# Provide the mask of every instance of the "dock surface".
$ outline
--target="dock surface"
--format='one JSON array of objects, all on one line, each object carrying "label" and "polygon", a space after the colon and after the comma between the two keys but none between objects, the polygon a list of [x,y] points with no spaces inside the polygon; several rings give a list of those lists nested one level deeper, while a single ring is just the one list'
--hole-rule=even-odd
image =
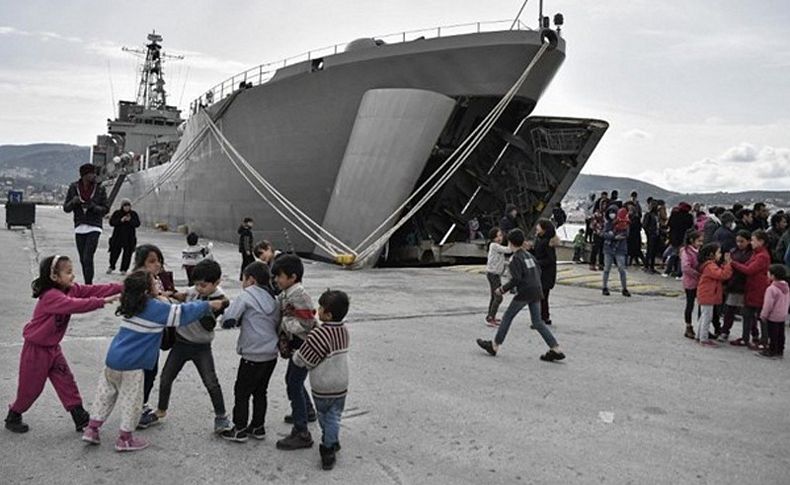
[{"label": "dock surface", "polygon": [[[112,450],[119,420],[116,412],[104,426],[102,446],[85,446],[50,385],[25,417],[31,432],[18,436],[3,429],[0,441],[0,482],[9,484],[30,483],[318,483],[379,484],[664,483],[669,484],[788,483],[790,430],[790,360],[769,360],[728,344],[708,350],[683,337],[682,300],[677,297],[640,295],[602,297],[598,289],[561,285],[551,292],[553,331],[568,357],[563,363],[543,363],[537,357],[547,349],[522,312],[497,358],[491,358],[475,345],[475,338],[493,335],[483,322],[489,292],[484,275],[452,268],[345,270],[321,263],[307,262],[304,283],[314,300],[328,287],[350,293],[351,383],[340,435],[342,447],[335,471],[321,472],[318,449],[285,452],[275,449],[274,442],[289,431],[282,417],[289,412],[284,383],[285,362],[280,359],[270,386],[265,441],[240,444],[225,442],[212,434],[213,414],[208,396],[193,366],[186,366],[175,383],[167,421],[140,433],[153,443],[148,450],[123,455]],[[36,304],[28,292],[38,258],[57,253],[77,259],[70,216],[56,207],[39,207],[34,230],[0,230],[2,325],[0,329],[0,396],[9,404],[15,395],[22,328]],[[73,317],[63,347],[89,410],[108,344],[119,324],[111,308]],[[235,330],[218,330],[214,345],[215,363],[229,411],[238,361]],[[187,284],[179,263],[184,236],[145,229],[138,232],[138,241],[159,244],[180,288]],[[231,296],[238,295],[239,255],[234,244],[215,243],[214,251],[225,272],[224,288]],[[121,280],[119,275],[106,275],[108,226],[96,254],[97,282]],[[315,441],[321,439],[318,423],[309,425]]]}]

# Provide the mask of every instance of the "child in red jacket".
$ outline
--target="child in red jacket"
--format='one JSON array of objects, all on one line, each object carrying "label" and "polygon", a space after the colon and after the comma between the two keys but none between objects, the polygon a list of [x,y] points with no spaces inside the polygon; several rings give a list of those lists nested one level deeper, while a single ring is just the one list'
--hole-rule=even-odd
[{"label": "child in red jacket", "polygon": [[697,289],[697,298],[700,309],[700,314],[698,318],[698,329],[697,334],[700,344],[709,347],[717,347],[716,343],[709,338],[709,330],[713,315],[713,308],[723,302],[723,282],[729,279],[732,275],[730,253],[725,254],[723,267],[718,264],[722,257],[721,249],[718,243],[709,243],[701,248],[698,255],[700,277]]},{"label": "child in red jacket", "polygon": [[65,409],[71,413],[77,431],[81,432],[88,423],[89,417],[82,405],[82,400],[75,380],[59,344],[64,336],[72,314],[92,312],[117,299],[117,295],[122,291],[122,285],[118,283],[99,285],[81,285],[74,283],[73,265],[68,257],[58,255],[45,258],[41,263],[39,277],[32,282],[33,297],[38,299],[32,318],[23,330],[24,343],[21,351],[17,399],[10,405],[5,427],[15,433],[25,433],[30,429],[22,420],[22,414],[27,411],[41,394],[48,378],[51,382]]},{"label": "child in red jacket", "polygon": [[769,267],[769,277],[772,283],[766,291],[760,317],[768,332],[768,347],[759,354],[766,357],[782,357],[785,344],[785,335],[784,326],[790,306],[790,287],[786,281],[787,273],[786,267],[781,264],[774,264]]},{"label": "child in red jacket", "polygon": [[[746,275],[745,294],[745,305],[743,311],[743,331],[741,341],[736,341],[736,345],[747,345],[750,333],[756,334],[757,320],[766,290],[770,284],[768,276],[768,271],[771,264],[771,257],[767,247],[768,237],[764,230],[758,230],[753,232],[751,239],[753,251],[751,258],[745,263],[732,262],[734,269]],[[753,341],[751,348],[757,350],[765,350],[767,343],[766,325],[761,325],[759,341]]]}]

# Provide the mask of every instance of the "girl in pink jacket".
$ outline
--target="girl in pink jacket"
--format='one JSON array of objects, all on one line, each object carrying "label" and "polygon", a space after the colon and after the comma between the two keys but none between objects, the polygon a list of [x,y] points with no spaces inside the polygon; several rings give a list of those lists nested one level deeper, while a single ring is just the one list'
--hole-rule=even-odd
[{"label": "girl in pink jacket", "polygon": [[685,337],[692,339],[696,338],[692,322],[692,316],[696,297],[700,274],[698,268],[698,252],[703,243],[703,238],[702,233],[691,230],[686,234],[684,246],[681,248],[680,253],[682,276],[682,281],[686,297],[686,303],[684,313],[684,319],[686,326]]},{"label": "girl in pink jacket", "polygon": [[771,284],[766,291],[760,315],[760,319],[765,322],[768,335],[768,347],[759,354],[766,357],[782,357],[785,343],[785,334],[784,327],[790,305],[790,287],[786,281],[787,271],[783,264],[772,264],[769,269],[769,276]]},{"label": "girl in pink jacket", "polygon": [[72,314],[92,312],[117,299],[117,295],[122,291],[122,285],[118,283],[99,285],[81,285],[74,283],[73,265],[67,256],[56,255],[44,259],[40,265],[39,277],[32,282],[33,297],[38,299],[32,318],[23,329],[24,341],[20,357],[19,382],[16,400],[10,405],[5,427],[15,433],[25,433],[30,429],[22,420],[22,414],[27,411],[41,394],[47,379],[51,382],[65,409],[70,412],[77,431],[82,431],[89,421],[89,416],[82,406],[82,400],[75,380],[59,344],[64,336]]}]

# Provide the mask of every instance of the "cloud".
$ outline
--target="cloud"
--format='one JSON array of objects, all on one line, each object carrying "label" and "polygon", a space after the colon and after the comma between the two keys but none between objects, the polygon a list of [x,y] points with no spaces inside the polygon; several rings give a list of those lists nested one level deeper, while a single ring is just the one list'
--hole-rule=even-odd
[{"label": "cloud", "polygon": [[35,37],[44,42],[55,40],[77,43],[82,43],[83,41],[81,38],[72,36],[65,36],[54,32],[46,31],[28,31],[22,30],[9,26],[0,26],[0,35],[9,35],[29,37]]},{"label": "cloud", "polygon": [[727,150],[720,158],[724,161],[733,162],[752,162],[757,160],[758,152],[757,148],[753,145],[745,142]]},{"label": "cloud", "polygon": [[670,168],[659,171],[645,171],[639,177],[657,185],[681,192],[735,192],[749,190],[786,190],[790,185],[790,148],[765,146],[759,147],[744,142],[727,150],[718,157],[701,159],[687,166]]},{"label": "cloud", "polygon": [[653,138],[653,136],[651,133],[638,129],[632,129],[623,133],[623,138],[627,140],[649,140]]}]

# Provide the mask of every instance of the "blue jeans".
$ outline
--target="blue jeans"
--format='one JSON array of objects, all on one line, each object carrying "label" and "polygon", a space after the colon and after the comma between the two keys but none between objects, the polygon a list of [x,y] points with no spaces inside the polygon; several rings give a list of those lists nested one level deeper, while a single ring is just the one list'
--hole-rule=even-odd
[{"label": "blue jeans", "polygon": [[627,284],[626,261],[627,255],[623,254],[617,254],[605,253],[604,256],[603,288],[608,288],[608,284],[611,267],[613,262],[616,262],[619,274],[622,290],[627,290]]},{"label": "blue jeans", "polygon": [[288,398],[291,402],[292,413],[294,428],[297,432],[302,432],[307,431],[308,407],[312,407],[310,404],[310,398],[305,388],[304,383],[308,374],[308,369],[297,366],[289,359],[285,378]]},{"label": "blue jeans", "polygon": [[530,302],[523,300],[512,299],[503,316],[501,323],[494,340],[497,345],[502,345],[509,330],[510,325],[515,317],[524,307],[528,305],[532,323],[531,327],[539,332],[545,342],[551,349],[558,345],[556,340],[541,318],[541,305],[540,301]]},{"label": "blue jeans", "polygon": [[324,447],[330,448],[339,443],[339,432],[341,417],[345,403],[345,396],[338,398],[322,398],[314,397],[314,400],[320,426],[322,430],[322,443]]}]

